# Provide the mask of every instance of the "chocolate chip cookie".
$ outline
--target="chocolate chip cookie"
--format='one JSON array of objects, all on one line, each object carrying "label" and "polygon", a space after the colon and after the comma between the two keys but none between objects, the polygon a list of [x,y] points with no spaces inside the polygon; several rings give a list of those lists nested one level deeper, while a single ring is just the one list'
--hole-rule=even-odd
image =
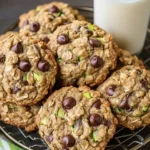
[{"label": "chocolate chip cookie", "polygon": [[70,86],[71,87],[66,87],[59,89],[61,90],[56,91],[48,98],[46,102],[40,110],[37,116],[36,122],[39,128],[39,132],[41,136],[47,143],[51,150],[63,150],[61,149],[70,150],[82,150],[80,149],[87,150],[104,150],[108,142],[113,136],[115,132],[117,123],[117,119],[113,115],[110,108],[109,103],[104,99],[100,97],[100,93],[89,89],[88,87],[81,87],[77,88]]},{"label": "chocolate chip cookie", "polygon": [[133,55],[132,55],[127,51],[119,48],[116,43],[113,43],[114,47],[114,48],[117,52],[118,54],[118,58],[117,69],[121,69],[119,68],[123,67],[127,65],[131,65],[138,66],[143,69],[145,69],[145,67],[143,61],[138,58],[137,56]]},{"label": "chocolate chip cookie", "polygon": [[74,20],[85,20],[85,18],[79,14],[79,12],[68,5],[68,4],[60,2],[54,2],[47,4],[38,6],[35,10],[32,10],[27,13],[20,16],[20,21],[19,25],[20,29],[20,33],[24,35],[31,36],[32,34],[32,36],[36,35],[36,37],[40,38],[47,43],[51,34],[58,26],[68,23]]},{"label": "chocolate chip cookie", "polygon": [[37,127],[36,123],[35,122],[35,117],[37,114],[40,108],[40,106],[36,105],[30,106],[32,107],[28,106],[19,106],[14,103],[8,102],[4,102],[0,101],[0,120],[1,120],[8,124],[19,127],[24,128],[28,132],[34,131]]},{"label": "chocolate chip cookie", "polygon": [[56,55],[58,64],[60,69],[60,76],[62,84],[63,85],[72,85],[76,84],[79,85],[83,85],[94,86],[104,81],[109,72],[115,68],[117,59],[117,52],[113,49],[112,40],[112,36],[102,29],[95,25],[84,21],[74,21],[73,23],[65,25],[60,27],[54,32],[48,45],[55,55]]},{"label": "chocolate chip cookie", "polygon": [[136,128],[142,127],[150,124],[150,71],[148,71],[139,67],[131,66],[126,66],[119,70],[118,70],[111,75],[104,83],[97,88],[97,89],[102,95],[105,98],[110,102],[112,109],[118,119],[120,124],[132,130]]},{"label": "chocolate chip cookie", "polygon": [[0,35],[0,41],[3,40],[8,37],[11,37],[11,35],[18,34],[18,32],[8,31],[10,32],[8,32],[4,34]]},{"label": "chocolate chip cookie", "polygon": [[48,93],[49,90],[51,90],[55,82],[55,77],[57,70],[57,65],[54,57],[52,53],[49,49],[48,51],[46,44],[44,42],[30,38],[26,37],[22,37],[17,34],[15,34],[10,37],[5,38],[5,39],[0,41],[0,68],[1,66],[0,73],[0,100],[5,101],[7,101],[15,103],[19,105],[32,105],[43,99]]}]

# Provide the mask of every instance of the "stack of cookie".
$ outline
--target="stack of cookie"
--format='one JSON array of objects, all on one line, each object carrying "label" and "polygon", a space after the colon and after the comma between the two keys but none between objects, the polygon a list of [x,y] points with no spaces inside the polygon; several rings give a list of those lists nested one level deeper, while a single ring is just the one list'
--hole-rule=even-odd
[{"label": "stack of cookie", "polygon": [[41,136],[52,150],[104,150],[107,144],[114,134],[118,123],[123,126],[133,130],[150,124],[150,71],[146,70],[142,61],[135,56],[133,56],[127,51],[121,49],[113,41],[113,37],[103,29],[91,23],[87,22],[83,16],[76,10],[72,8],[67,4],[59,2],[52,2],[52,3],[39,6],[35,9],[27,13],[20,16],[20,32],[9,32],[4,35],[0,36],[0,105],[1,113],[0,111],[1,120],[9,124],[24,128],[28,131],[34,131],[37,127]]}]

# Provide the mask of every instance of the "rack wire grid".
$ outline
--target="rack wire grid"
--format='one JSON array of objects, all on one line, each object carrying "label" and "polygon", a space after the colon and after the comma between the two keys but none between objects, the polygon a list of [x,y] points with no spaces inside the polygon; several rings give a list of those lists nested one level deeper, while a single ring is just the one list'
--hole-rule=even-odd
[{"label": "rack wire grid", "polygon": [[[136,150],[138,149],[150,141],[150,134],[146,131],[150,131],[150,126],[149,126],[134,130],[136,131],[132,131],[123,127],[118,127],[114,137],[108,144],[107,148],[105,149],[110,150]],[[1,121],[0,122],[0,130],[12,141],[19,146],[25,150],[50,150],[47,146],[43,139],[41,139],[37,132],[28,133],[23,129],[11,126],[6,124]],[[150,69],[150,25],[149,23],[149,28],[147,31],[147,35],[145,43],[143,50],[139,56],[137,56],[143,60],[146,67]],[[74,7],[77,9],[89,20],[87,21],[93,22],[93,8],[87,7]],[[4,33],[8,31],[18,30],[18,21],[15,23],[7,29]]]}]

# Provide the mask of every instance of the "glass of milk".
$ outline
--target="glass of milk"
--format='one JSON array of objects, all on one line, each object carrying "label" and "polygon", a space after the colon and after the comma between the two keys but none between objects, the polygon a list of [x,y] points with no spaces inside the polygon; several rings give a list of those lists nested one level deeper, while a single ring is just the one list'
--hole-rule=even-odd
[{"label": "glass of milk", "polygon": [[137,54],[140,53],[143,47],[147,31],[150,13],[150,0],[94,0],[94,20],[95,24],[96,24],[107,31],[113,35],[115,41],[120,47],[129,51],[133,54]]}]

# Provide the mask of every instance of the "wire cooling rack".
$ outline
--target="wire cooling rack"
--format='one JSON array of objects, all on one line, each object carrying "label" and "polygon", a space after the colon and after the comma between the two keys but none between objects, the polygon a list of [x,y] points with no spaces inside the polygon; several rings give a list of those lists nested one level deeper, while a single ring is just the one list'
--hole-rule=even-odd
[{"label": "wire cooling rack", "polygon": [[[122,127],[118,127],[117,130],[117,131],[114,137],[109,143],[106,149],[109,150],[136,150],[150,141],[150,136],[149,132],[150,130],[150,126],[149,126],[134,130],[136,131],[131,131],[128,129]],[[41,139],[37,132],[28,133],[23,129],[11,126],[12,125],[8,125],[0,121],[0,130],[12,141],[16,144],[23,148],[25,150],[49,150],[49,149],[44,141],[44,140]],[[144,62],[148,69],[149,68],[150,70],[150,25],[149,23],[149,28],[147,32],[147,36],[143,50],[139,56]],[[82,14],[91,22],[93,21],[93,8],[85,7],[76,7],[81,13]],[[16,22],[16,23],[9,27],[5,32],[15,30],[17,30],[18,24],[18,22]]]}]

